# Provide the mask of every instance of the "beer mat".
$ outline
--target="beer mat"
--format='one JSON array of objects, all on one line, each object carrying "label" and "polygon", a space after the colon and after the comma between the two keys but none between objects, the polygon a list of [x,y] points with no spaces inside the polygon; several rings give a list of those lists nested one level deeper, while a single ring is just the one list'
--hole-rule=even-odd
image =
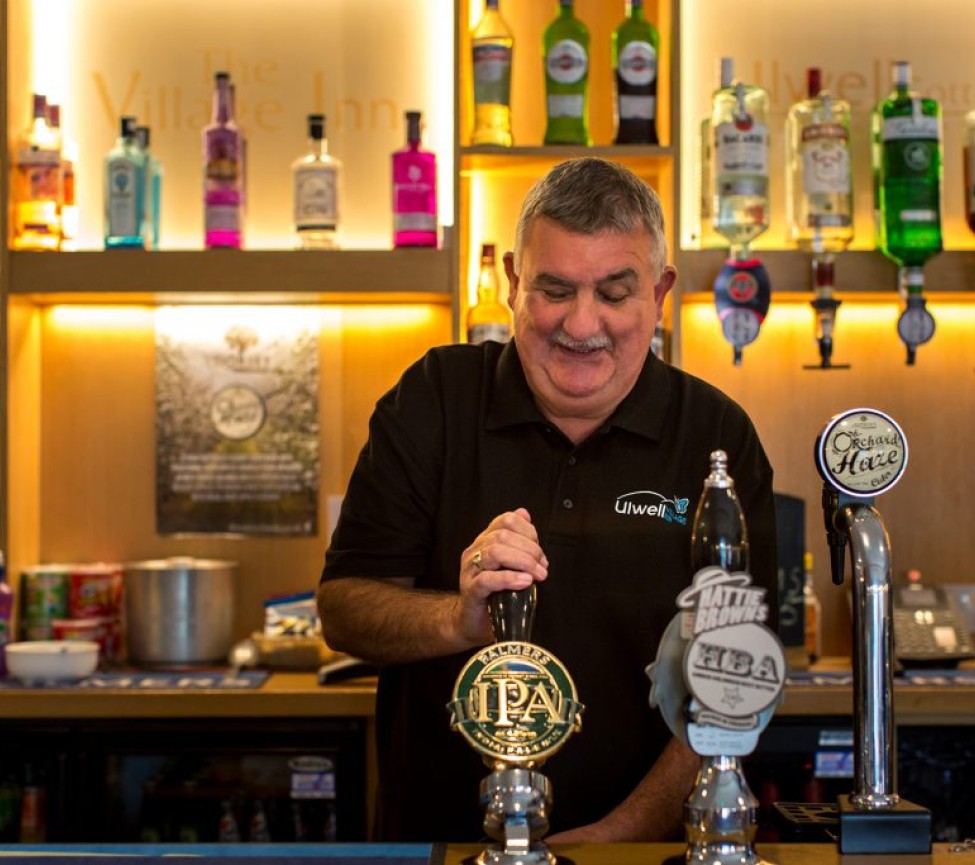
[{"label": "beer mat", "polygon": [[191,857],[195,865],[205,865],[212,862],[221,865],[276,865],[315,859],[330,865],[437,865],[443,861],[442,851],[439,859],[434,859],[435,847],[429,844],[321,844],[317,843],[175,844],[95,844],[73,843],[38,845],[19,844],[0,846],[0,860],[9,859],[42,863],[46,865],[99,865],[103,863],[117,863],[122,859],[139,863],[171,863],[174,858]]},{"label": "beer mat", "polygon": [[270,676],[269,670],[246,670],[235,674],[225,670],[211,671],[163,671],[159,672],[127,671],[97,672],[82,680],[44,684],[28,684],[13,678],[0,679],[0,688],[16,690],[40,688],[73,688],[115,690],[239,690],[257,689],[262,686]]}]

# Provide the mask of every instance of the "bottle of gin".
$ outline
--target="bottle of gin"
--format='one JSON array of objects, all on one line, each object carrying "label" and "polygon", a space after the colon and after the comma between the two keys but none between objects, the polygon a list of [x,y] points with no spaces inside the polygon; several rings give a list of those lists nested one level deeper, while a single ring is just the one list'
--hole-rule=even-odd
[{"label": "bottle of gin", "polygon": [[244,176],[242,135],[234,120],[230,76],[225,72],[216,72],[211,121],[202,131],[204,179],[204,198],[205,248],[240,248],[242,244]]},{"label": "bottle of gin", "polygon": [[119,248],[144,248],[142,230],[145,190],[145,159],[136,140],[136,118],[124,115],[120,120],[119,138],[104,160],[104,199],[105,205],[104,244],[106,249]]},{"label": "bottle of gin", "polygon": [[325,116],[321,114],[308,114],[307,119],[308,145],[306,153],[292,163],[294,206],[294,227],[298,247],[305,249],[338,249],[337,236],[339,221],[340,184],[342,164],[328,153],[328,146],[325,130]]},{"label": "bottle of gin", "polygon": [[435,154],[422,148],[421,140],[421,111],[406,111],[405,115],[407,126],[406,147],[392,154],[394,247],[437,247],[437,171]]},{"label": "bottle of gin", "polygon": [[656,125],[659,34],[656,27],[644,17],[643,0],[630,0],[630,13],[612,34],[611,53],[616,89],[616,144],[658,144],[659,140]]},{"label": "bottle of gin", "polygon": [[[701,249],[724,247],[724,240],[714,229],[713,210],[715,203],[713,163],[713,143],[710,110],[701,120],[699,131],[699,206],[700,210],[699,245]],[[734,62],[732,57],[721,57],[719,65],[719,81],[718,90],[731,87],[734,76]],[[717,91],[712,94],[712,102]]]},{"label": "bottle of gin", "polygon": [[499,301],[499,285],[495,254],[495,243],[484,243],[481,248],[481,262],[477,288],[477,303],[469,309],[467,316],[467,342],[475,344],[490,340],[504,343],[510,339],[511,325],[509,310]]},{"label": "bottle of gin", "polygon": [[850,145],[850,106],[846,101],[835,98],[821,87],[821,70],[810,67],[807,71],[807,98],[793,105],[788,113],[786,127],[787,141],[787,209],[790,238],[805,252],[837,253],[845,250],[853,238],[853,217]]},{"label": "bottle of gin", "polygon": [[161,205],[161,198],[163,171],[162,164],[151,149],[151,131],[148,126],[140,125],[135,128],[136,140],[145,160],[145,183],[144,200],[145,204],[141,229],[146,249],[155,250],[160,249]]},{"label": "bottle of gin", "polygon": [[716,91],[713,98],[711,121],[713,144],[714,201],[712,219],[715,230],[725,238],[733,248],[746,246],[767,229],[769,214],[769,137],[767,124],[769,97],[765,88],[737,81]]},{"label": "bottle of gin", "polygon": [[13,203],[13,221],[12,248],[26,250],[58,250],[60,241],[60,225],[59,214],[62,197],[62,185],[63,177],[58,136],[48,123],[46,97],[40,94],[34,94],[32,118],[29,126],[19,137],[15,146],[11,182],[11,196]]},{"label": "bottle of gin", "polygon": [[559,0],[559,14],[544,31],[543,40],[547,123],[544,138],[544,144],[591,145],[588,123],[589,71],[589,50],[590,38],[588,28],[574,15],[573,0]]},{"label": "bottle of gin", "polygon": [[512,32],[499,12],[499,0],[486,0],[484,14],[471,32],[473,84],[474,126],[471,141],[474,145],[493,145],[508,147],[513,145],[510,98],[513,40]]},{"label": "bottle of gin", "polygon": [[919,96],[911,90],[911,65],[904,60],[893,63],[893,88],[888,97],[877,105],[872,113],[873,157],[877,222],[877,244],[883,253],[902,267],[919,268],[942,249],[941,207],[942,157],[941,106],[936,100]]}]

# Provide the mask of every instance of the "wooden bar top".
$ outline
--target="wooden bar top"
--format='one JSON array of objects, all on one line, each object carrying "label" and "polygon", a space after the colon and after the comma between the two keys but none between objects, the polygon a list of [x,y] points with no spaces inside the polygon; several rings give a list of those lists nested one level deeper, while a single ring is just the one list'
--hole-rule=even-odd
[{"label": "wooden bar top", "polygon": [[[313,672],[273,672],[261,687],[250,689],[98,689],[71,687],[0,690],[0,718],[75,718],[259,717],[276,718],[311,717],[374,717],[375,678],[360,678],[319,687]],[[975,724],[975,684],[949,682],[935,678],[930,684],[908,684],[895,680],[895,717],[898,723],[924,725],[953,724]],[[775,717],[849,716],[852,712],[852,690],[848,680],[831,676],[848,668],[846,659],[826,659],[813,669],[826,674],[811,681],[790,682]]]}]

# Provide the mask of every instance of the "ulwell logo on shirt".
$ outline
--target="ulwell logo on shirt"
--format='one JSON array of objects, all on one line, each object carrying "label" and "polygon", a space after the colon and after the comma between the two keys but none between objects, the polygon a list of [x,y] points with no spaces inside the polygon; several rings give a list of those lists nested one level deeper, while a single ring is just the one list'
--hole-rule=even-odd
[{"label": "ulwell logo on shirt", "polygon": [[616,512],[625,515],[655,517],[669,523],[675,523],[686,526],[689,498],[668,498],[657,492],[650,490],[639,490],[622,494],[617,497],[614,508]]}]

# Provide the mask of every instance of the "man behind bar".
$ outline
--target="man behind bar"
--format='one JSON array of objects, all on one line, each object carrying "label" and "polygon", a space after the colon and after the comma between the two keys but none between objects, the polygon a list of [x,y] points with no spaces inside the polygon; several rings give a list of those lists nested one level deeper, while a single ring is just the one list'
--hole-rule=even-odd
[{"label": "man behind bar", "polygon": [[378,838],[402,841],[474,841],[483,836],[479,784],[490,771],[450,724],[446,707],[459,671],[477,648],[494,641],[486,608],[490,593],[539,584],[533,641],[557,655],[574,679],[585,711],[582,730],[541,768],[554,787],[550,842],[657,841],[677,836],[699,758],[672,738],[658,711],[649,707],[646,665],[654,660],[661,635],[676,611],[675,596],[689,583],[692,519],[714,449],[725,449],[750,534],[752,578],[775,604],[775,540],[772,471],[751,422],[740,407],[711,386],[655,358],[650,343],[676,273],[668,264],[664,220],[658,196],[628,169],[600,158],[578,158],[558,165],[530,190],[520,213],[513,252],[504,257],[515,336],[509,344],[456,345],[432,349],[378,402],[326,558],[317,600],[326,639],[332,648],[381,664],[377,709],[379,771]]}]

